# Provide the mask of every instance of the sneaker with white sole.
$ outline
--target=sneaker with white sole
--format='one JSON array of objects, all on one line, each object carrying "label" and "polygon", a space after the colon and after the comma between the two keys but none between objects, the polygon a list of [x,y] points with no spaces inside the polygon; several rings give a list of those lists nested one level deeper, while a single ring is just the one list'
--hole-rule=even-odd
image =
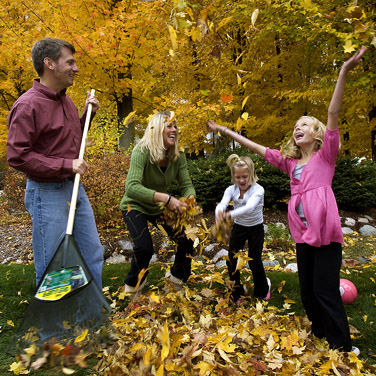
[{"label": "sneaker with white sole", "polygon": [[354,346],[352,346],[351,352],[352,352],[357,356],[361,355],[360,354],[360,352],[359,348],[358,348]]},{"label": "sneaker with white sole", "polygon": [[264,299],[265,300],[269,300],[271,295],[271,282],[269,278],[267,278],[268,290],[268,292]]},{"label": "sneaker with white sole", "polygon": [[172,275],[170,271],[167,271],[165,275],[165,278],[168,283],[172,286],[175,291],[182,291],[183,289],[183,284],[184,284],[183,280],[180,279]]},{"label": "sneaker with white sole", "polygon": [[135,293],[142,290],[144,286],[145,286],[147,282],[147,278],[145,278],[143,282],[138,286],[132,286],[125,284],[124,289],[125,292],[128,293]]}]

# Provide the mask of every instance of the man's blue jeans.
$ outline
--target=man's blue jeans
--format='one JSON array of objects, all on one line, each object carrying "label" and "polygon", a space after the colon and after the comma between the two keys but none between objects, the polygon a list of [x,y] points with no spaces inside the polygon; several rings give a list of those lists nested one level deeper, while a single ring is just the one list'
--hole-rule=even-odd
[{"label": "man's blue jeans", "polygon": [[[31,216],[33,223],[33,243],[34,263],[36,271],[36,284],[38,285],[44,274],[50,262],[66,232],[67,223],[73,187],[73,181],[67,179],[63,181],[54,183],[41,183],[28,179],[26,187],[25,200],[25,205]],[[77,201],[73,231],[73,236],[86,263],[95,281],[100,289],[102,289],[102,278],[103,256],[102,246],[98,234],[93,212],[85,192],[82,184],[80,184]]]}]

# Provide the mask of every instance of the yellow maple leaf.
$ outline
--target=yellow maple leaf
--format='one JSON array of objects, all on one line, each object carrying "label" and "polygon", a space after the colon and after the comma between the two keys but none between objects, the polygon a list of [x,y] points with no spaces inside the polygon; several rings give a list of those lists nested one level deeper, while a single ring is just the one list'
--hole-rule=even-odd
[{"label": "yellow maple leaf", "polygon": [[187,238],[193,241],[195,241],[197,237],[198,227],[194,227],[189,224],[188,225],[187,224],[184,232],[185,232]]},{"label": "yellow maple leaf", "polygon": [[242,107],[241,108],[243,109],[249,98],[249,96],[248,96],[245,98],[244,99],[242,102]]},{"label": "yellow maple leaf", "polygon": [[354,46],[351,39],[347,39],[343,47],[344,47],[344,52],[346,53],[350,53],[354,51],[355,51],[356,47],[355,44]]},{"label": "yellow maple leaf", "polygon": [[27,370],[23,367],[21,360],[20,362],[14,362],[10,365],[9,370],[9,371],[14,373],[15,375],[24,374],[28,374],[31,372]]},{"label": "yellow maple leaf", "polygon": [[199,369],[199,376],[205,376],[207,373],[208,372],[210,373],[215,367],[215,365],[209,363],[204,361],[200,361],[194,368],[195,369]]},{"label": "yellow maple leaf", "polygon": [[177,35],[175,29],[170,25],[168,25],[168,28],[172,45],[174,51],[175,50],[176,50],[178,46],[177,43]]},{"label": "yellow maple leaf", "polygon": [[153,291],[152,293],[151,291],[150,298],[150,299],[156,303],[160,303],[160,299],[158,295]]},{"label": "yellow maple leaf", "polygon": [[86,329],[80,334],[82,335],[77,336],[74,341],[74,343],[78,343],[83,341],[86,337],[88,333],[88,329]]},{"label": "yellow maple leaf", "polygon": [[37,353],[37,346],[34,344],[32,344],[32,345],[24,350],[26,354],[30,357],[31,357]]},{"label": "yellow maple leaf", "polygon": [[292,333],[287,336],[281,337],[281,340],[280,344],[282,349],[285,349],[289,351],[291,350],[293,346],[299,346],[299,338],[297,334],[296,333]]},{"label": "yellow maple leaf", "polygon": [[224,341],[220,342],[218,345],[218,347],[222,349],[224,351],[228,353],[234,352],[236,348],[236,346],[235,344],[231,344],[232,340],[233,339],[229,336],[227,336]]},{"label": "yellow maple leaf", "polygon": [[170,343],[168,325],[166,320],[162,328],[159,328],[159,331],[158,336],[160,340],[162,345],[161,356],[161,361],[163,362],[164,360],[168,355],[170,348]]},{"label": "yellow maple leaf", "polygon": [[236,267],[235,272],[243,269],[243,268],[246,264],[249,259],[250,261],[250,258],[246,256],[242,253],[239,252],[234,256],[237,257],[237,263]]},{"label": "yellow maple leaf", "polygon": [[132,111],[134,112],[130,112],[124,119],[123,122],[123,126],[126,127],[134,120],[134,115],[136,112],[137,111]]}]

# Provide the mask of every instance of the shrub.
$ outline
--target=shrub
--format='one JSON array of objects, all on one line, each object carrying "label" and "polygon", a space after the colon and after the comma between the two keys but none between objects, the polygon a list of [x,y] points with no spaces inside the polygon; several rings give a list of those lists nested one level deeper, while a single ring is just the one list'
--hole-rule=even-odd
[{"label": "shrub", "polygon": [[282,250],[287,251],[294,248],[295,244],[289,232],[289,228],[274,223],[270,223],[268,226],[268,231],[265,237],[265,243],[266,247],[276,251]]},{"label": "shrub", "polygon": [[[259,184],[263,186],[265,190],[265,207],[274,207],[280,202],[284,201],[290,194],[289,180],[288,176],[266,162],[258,155],[252,154],[245,148],[236,148],[220,155],[214,154],[194,160],[188,160],[188,167],[192,182],[196,191],[197,199],[204,211],[214,210],[215,206],[221,199],[226,188],[232,184],[230,170],[226,163],[227,157],[234,152],[240,156],[247,155],[251,157],[255,164],[256,172],[259,178]],[[180,193],[178,186],[174,183],[169,192],[178,197]]]},{"label": "shrub", "polygon": [[99,228],[114,228],[123,224],[122,214],[120,208],[120,202],[124,192],[124,185],[129,167],[130,157],[123,153],[116,152],[106,155],[101,158],[97,157],[93,157],[89,162],[89,171],[82,177],[82,181],[85,186],[85,190],[90,201]]},{"label": "shrub", "polygon": [[24,199],[26,183],[26,175],[23,173],[12,168],[4,172],[3,186],[3,190],[5,202],[3,204],[10,214],[14,214],[25,213],[26,209],[24,205]]},{"label": "shrub", "polygon": [[360,210],[376,206],[376,164],[370,160],[366,160],[360,161],[358,158],[344,157],[338,159],[333,180],[333,189],[339,209],[348,210]]}]

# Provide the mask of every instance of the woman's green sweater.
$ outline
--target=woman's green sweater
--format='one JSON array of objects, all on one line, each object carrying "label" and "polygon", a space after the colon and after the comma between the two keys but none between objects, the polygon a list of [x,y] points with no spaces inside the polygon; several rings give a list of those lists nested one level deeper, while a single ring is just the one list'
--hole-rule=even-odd
[{"label": "woman's green sweater", "polygon": [[120,205],[121,211],[136,210],[149,215],[158,215],[163,211],[163,207],[153,201],[154,193],[157,192],[168,193],[168,188],[172,181],[177,180],[183,197],[196,194],[189,175],[185,154],[181,152],[179,157],[175,162],[169,161],[168,162],[165,172],[162,172],[159,164],[151,163],[150,160],[149,150],[145,147],[136,146],[132,152],[130,166],[127,176],[125,186],[125,192]]}]

